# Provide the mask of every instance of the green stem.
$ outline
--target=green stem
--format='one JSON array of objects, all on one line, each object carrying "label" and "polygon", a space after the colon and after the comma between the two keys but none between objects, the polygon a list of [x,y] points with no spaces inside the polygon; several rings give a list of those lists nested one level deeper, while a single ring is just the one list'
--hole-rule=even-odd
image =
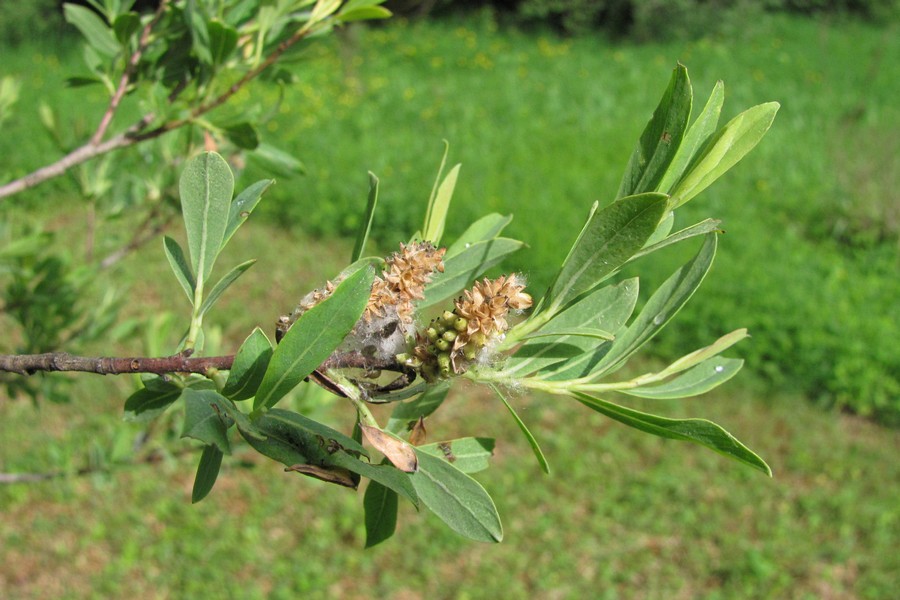
[{"label": "green stem", "polygon": [[203,280],[198,278],[194,292],[193,308],[191,318],[191,322],[188,334],[184,346],[185,350],[193,350],[202,327],[202,318],[201,310],[203,298]]}]

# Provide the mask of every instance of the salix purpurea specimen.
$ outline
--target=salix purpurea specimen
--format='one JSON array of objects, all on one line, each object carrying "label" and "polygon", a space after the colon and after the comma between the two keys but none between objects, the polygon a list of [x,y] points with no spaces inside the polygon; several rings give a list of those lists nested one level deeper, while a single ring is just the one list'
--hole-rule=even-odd
[{"label": "salix purpurea specimen", "polygon": [[[719,221],[711,218],[675,228],[678,209],[727,171],[759,142],[774,119],[778,103],[758,104],[719,127],[724,85],[718,83],[697,117],[691,122],[692,92],[686,69],[679,65],[632,155],[617,193],[603,206],[595,203],[549,289],[540,295],[516,272],[485,278],[484,273],[523,245],[500,235],[512,217],[492,214],[481,217],[448,246],[441,239],[460,165],[443,176],[446,154],[427,205],[424,224],[386,258],[364,256],[370,226],[376,214],[379,181],[371,173],[368,204],[349,267],[311,292],[301,292],[297,307],[277,321],[274,345],[260,327],[252,331],[234,357],[193,357],[202,352],[204,319],[219,297],[253,262],[240,263],[210,287],[212,269],[222,247],[255,207],[268,182],[258,182],[232,201],[233,180],[227,163],[214,152],[192,158],[181,179],[181,199],[188,243],[187,251],[167,237],[164,251],[191,305],[190,324],[175,358],[179,367],[145,376],[142,387],[124,402],[130,419],[148,420],[179,405],[184,412],[183,434],[204,444],[192,497],[197,502],[212,489],[223,457],[239,438],[289,470],[355,489],[365,479],[367,546],[378,543],[393,535],[399,497],[432,511],[456,532],[475,540],[500,541],[503,531],[492,499],[471,474],[486,469],[495,441],[478,437],[445,440],[425,420],[440,407],[452,383],[462,378],[490,387],[519,425],[544,472],[550,467],[535,438],[504,396],[506,389],[530,390],[573,399],[610,418],[649,434],[697,443],[770,475],[767,463],[719,426],[704,419],[673,419],[635,410],[612,398],[676,399],[703,394],[734,376],[743,361],[722,354],[748,335],[740,328],[658,370],[629,378],[617,376],[623,366],[664,327],[691,297],[709,271],[716,251]],[[350,403],[353,417],[349,434],[277,405],[299,385],[318,385]],[[636,260],[675,244],[698,242],[696,253],[656,289],[637,312],[638,279],[628,268]],[[373,403],[394,403],[388,422],[378,422],[369,407]],[[18,372],[40,369],[18,363]]]}]

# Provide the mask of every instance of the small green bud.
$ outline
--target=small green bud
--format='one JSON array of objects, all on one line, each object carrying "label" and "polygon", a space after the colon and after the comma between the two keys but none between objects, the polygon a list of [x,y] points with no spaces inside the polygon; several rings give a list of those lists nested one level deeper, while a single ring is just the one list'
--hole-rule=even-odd
[{"label": "small green bud", "polygon": [[438,338],[434,344],[437,349],[443,352],[448,351],[450,347],[450,343],[446,340],[442,338]]},{"label": "small green bud", "polygon": [[453,324],[453,328],[458,332],[466,331],[468,324],[468,320],[462,317],[457,317]]},{"label": "small green bud", "polygon": [[452,342],[456,339],[457,335],[457,333],[453,330],[447,330],[441,335],[442,339],[447,341],[448,342]]},{"label": "small green bud", "polygon": [[443,322],[447,325],[451,325],[456,321],[457,315],[450,311],[443,311],[442,318]]},{"label": "small green bud", "polygon": [[433,342],[437,339],[439,335],[437,329],[433,326],[427,328],[425,332],[427,339]]},{"label": "small green bud", "polygon": [[467,360],[473,360],[476,358],[478,351],[478,347],[472,344],[467,344],[463,349],[463,354]]}]

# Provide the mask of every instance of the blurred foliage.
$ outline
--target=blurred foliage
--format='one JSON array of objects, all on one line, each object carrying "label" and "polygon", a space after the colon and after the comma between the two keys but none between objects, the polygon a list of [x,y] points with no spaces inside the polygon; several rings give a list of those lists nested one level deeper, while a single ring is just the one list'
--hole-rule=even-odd
[{"label": "blurred foliage", "polygon": [[48,36],[52,37],[60,34],[63,30],[63,20],[59,2],[55,0],[30,0],[26,2],[18,2],[10,0],[0,1],[0,43],[12,46],[16,46],[24,42],[39,40]]}]

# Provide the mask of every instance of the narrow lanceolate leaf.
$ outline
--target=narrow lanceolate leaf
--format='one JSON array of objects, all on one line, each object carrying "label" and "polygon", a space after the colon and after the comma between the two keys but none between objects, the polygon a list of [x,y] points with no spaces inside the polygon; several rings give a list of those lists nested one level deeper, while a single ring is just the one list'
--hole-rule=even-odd
[{"label": "narrow lanceolate leaf", "polygon": [[222,245],[227,225],[231,206],[234,183],[232,172],[223,158],[215,152],[204,152],[190,161],[181,177],[179,185],[183,216],[186,228],[192,268],[198,282],[205,282],[208,278]]},{"label": "narrow lanceolate leaf", "polygon": [[512,221],[512,215],[502,215],[495,213],[491,213],[477,220],[468,227],[453,244],[448,247],[444,257],[445,261],[451,257],[456,255],[462,252],[473,244],[490,240],[496,238],[502,231]]},{"label": "narrow lanceolate leaf", "polygon": [[425,299],[418,303],[418,308],[424,308],[442,301],[458,293],[489,268],[501,262],[505,257],[525,246],[521,241],[504,238],[496,238],[476,243],[471,245],[463,251],[445,260],[445,269],[443,273],[436,273],[425,291]]},{"label": "narrow lanceolate leaf", "polygon": [[379,180],[372,172],[368,172],[369,184],[369,191],[366,211],[358,233],[353,252],[352,261],[356,261],[362,258],[368,239],[373,221],[378,199]]},{"label": "narrow lanceolate leaf", "polygon": [[366,536],[365,548],[370,548],[392,537],[396,528],[398,508],[398,494],[376,481],[372,481],[368,484],[364,497],[365,522]]},{"label": "narrow lanceolate leaf", "polygon": [[224,276],[219,280],[208,294],[201,305],[200,314],[202,316],[206,314],[215,304],[221,296],[228,288],[235,281],[248,269],[255,264],[256,259],[251,259],[234,267]]},{"label": "narrow lanceolate leaf", "polygon": [[453,466],[448,462],[423,451],[417,451],[419,462],[419,471],[409,477],[420,500],[454,531],[473,540],[485,542],[500,542],[503,536],[502,527],[497,510],[491,498],[479,483]]},{"label": "narrow lanceolate leaf", "polygon": [[526,438],[541,468],[546,474],[550,473],[549,465],[536,439],[516,412],[510,404],[504,395],[497,386],[491,384],[490,386],[502,401],[516,422],[523,434]]},{"label": "narrow lanceolate leaf", "polygon": [[527,335],[524,339],[531,339],[551,337],[568,336],[585,337],[606,340],[615,340],[615,335],[605,330],[585,328],[581,329],[546,331],[541,331]]},{"label": "narrow lanceolate leaf", "polygon": [[267,421],[276,421],[286,425],[295,430],[302,430],[304,436],[311,436],[316,439],[316,443],[329,454],[333,454],[335,449],[339,448],[358,455],[368,456],[367,452],[359,442],[348,436],[326,425],[295,412],[279,409],[273,409],[266,413]]},{"label": "narrow lanceolate leaf", "polygon": [[195,280],[193,274],[182,249],[178,242],[168,236],[164,236],[164,248],[167,259],[177,280],[186,294],[192,305],[194,301]]},{"label": "narrow lanceolate leaf", "polygon": [[780,106],[776,101],[753,107],[743,112],[730,121],[708,141],[701,155],[693,162],[688,171],[672,190],[672,208],[677,207],[687,202],[711,184],[740,160],[755,147],[769,129]]},{"label": "narrow lanceolate leaf", "polygon": [[591,373],[596,379],[611,372],[623,364],[627,359],[665,326],[689,299],[700,285],[711,267],[715,254],[717,239],[716,234],[711,233],[706,236],[703,246],[695,257],[676,271],[656,290],[633,323],[612,343],[612,347],[592,370]]},{"label": "narrow lanceolate leaf", "polygon": [[665,438],[688,441],[704,446],[759,470],[771,476],[771,469],[760,457],[750,450],[725,430],[716,424],[704,419],[671,419],[645,413],[621,406],[586,394],[575,392],[574,397],[588,407],[610,418],[642,431]]},{"label": "narrow lanceolate leaf", "polygon": [[590,329],[614,332],[622,328],[630,317],[637,301],[639,288],[638,278],[631,278],[621,282],[594,290],[555,316],[539,333],[547,333],[550,337],[527,339],[508,360],[504,372],[512,376],[520,377],[549,368],[554,365],[558,368],[570,361],[587,356],[599,347],[606,345],[588,337],[571,335],[567,332]]},{"label": "narrow lanceolate leaf", "polygon": [[692,91],[686,68],[679,64],[674,71],[668,87],[648,124],[642,134],[638,144],[629,161],[617,195],[619,198],[656,190],[674,157],[682,141],[690,117],[692,100]]},{"label": "narrow lanceolate leaf", "polygon": [[660,373],[664,377],[683,371],[696,365],[710,358],[718,355],[742,340],[746,339],[749,335],[746,328],[742,328],[731,332],[721,337],[711,344],[688,354],[675,361]]},{"label": "narrow lanceolate leaf", "polygon": [[229,401],[214,390],[196,390],[188,388],[183,391],[183,396],[185,404],[185,415],[182,433],[182,437],[189,437],[214,445],[225,454],[230,454],[230,445],[227,435],[227,430],[233,423],[220,405]]},{"label": "narrow lanceolate leaf", "polygon": [[253,397],[260,384],[273,352],[271,343],[263,331],[257,327],[247,338],[238,350],[227,380],[222,392],[225,396],[233,400],[243,400]]},{"label": "narrow lanceolate leaf", "polygon": [[715,232],[721,233],[720,225],[722,221],[715,219],[707,219],[679,231],[666,237],[660,241],[647,246],[632,257],[629,262],[633,261],[668,246],[693,237]]},{"label": "narrow lanceolate leaf", "polygon": [[483,438],[468,437],[430,444],[417,447],[418,451],[429,453],[452,464],[456,468],[465,473],[473,473],[482,471],[489,467],[489,460],[493,455],[495,441],[491,438]]},{"label": "narrow lanceolate leaf", "polygon": [[623,393],[635,396],[656,399],[675,399],[696,396],[707,392],[732,378],[740,369],[743,365],[744,361],[740,359],[713,357],[696,365],[678,376],[660,385],[646,386],[620,390]]},{"label": "narrow lanceolate leaf", "polygon": [[191,502],[196,503],[201,501],[207,496],[213,487],[217,478],[221,465],[223,454],[219,448],[214,445],[207,445],[202,452],[195,477],[192,491]]},{"label": "narrow lanceolate leaf", "polygon": [[303,314],[286,333],[274,352],[256,396],[254,408],[271,407],[318,367],[343,340],[360,318],[367,304],[374,278],[374,269],[364,268],[351,275],[340,284],[329,297]]},{"label": "narrow lanceolate leaf", "polygon": [[401,402],[396,405],[384,430],[396,434],[400,434],[410,429],[417,420],[428,416],[434,412],[443,402],[449,392],[450,386],[449,381],[442,381],[435,385],[428,387],[424,393],[413,399],[405,402]]},{"label": "narrow lanceolate leaf", "polygon": [[239,194],[233,201],[230,206],[227,224],[220,249],[224,248],[236,231],[249,217],[259,202],[263,194],[274,184],[274,180],[269,179],[258,181],[251,185]]},{"label": "narrow lanceolate leaf", "polygon": [[565,261],[549,293],[550,310],[554,312],[581,294],[593,288],[613,273],[642,248],[656,229],[666,210],[667,196],[655,193],[647,193],[624,198],[597,212],[593,212]]},{"label": "narrow lanceolate leaf", "polygon": [[681,178],[688,166],[715,132],[724,100],[724,83],[718,80],[703,110],[688,130],[677,152],[659,185],[657,191],[669,193],[676,182]]},{"label": "narrow lanceolate leaf", "polygon": [[423,232],[423,239],[430,241],[437,246],[443,234],[447,215],[461,165],[457,164],[450,171],[437,190],[430,213],[430,217]]}]

